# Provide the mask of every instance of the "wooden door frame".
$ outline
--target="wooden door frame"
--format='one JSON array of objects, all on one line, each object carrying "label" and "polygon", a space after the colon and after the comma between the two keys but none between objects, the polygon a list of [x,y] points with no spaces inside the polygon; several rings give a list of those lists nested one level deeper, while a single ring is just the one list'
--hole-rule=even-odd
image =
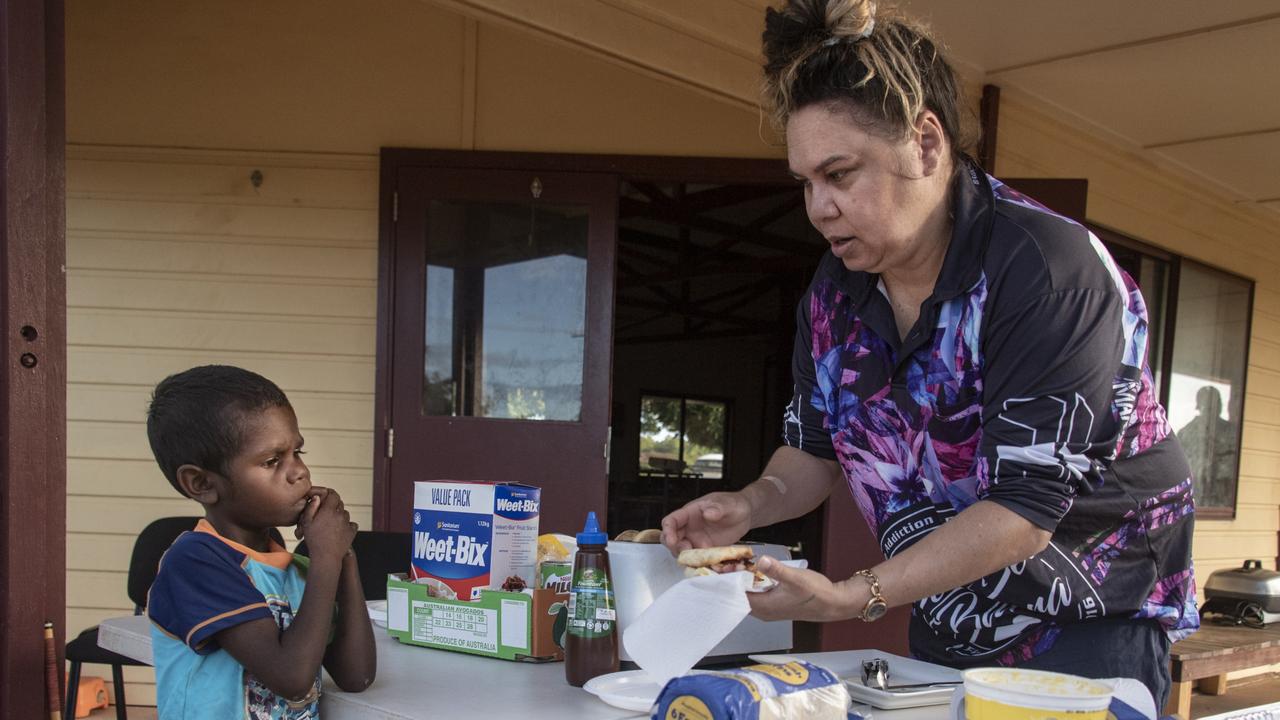
[{"label": "wooden door frame", "polygon": [[787,167],[784,160],[509,152],[382,148],[380,162],[378,276],[376,334],[377,338],[374,420],[373,495],[373,521],[375,529],[387,529],[390,525],[390,463],[387,455],[388,431],[392,426],[390,398],[395,340],[391,318],[395,308],[394,253],[397,178],[402,168],[413,167],[535,171],[609,174],[631,179],[717,183],[778,183],[788,181]]},{"label": "wooden door frame", "polygon": [[0,187],[0,213],[3,217],[3,234],[0,238],[0,319],[4,366],[0,379],[4,408],[0,416],[0,570],[0,718],[49,717],[45,691],[43,622],[53,621],[59,661],[62,657],[66,611],[66,375],[64,9],[62,0],[4,0],[0,2],[0,116],[3,120],[2,148],[5,161]]}]

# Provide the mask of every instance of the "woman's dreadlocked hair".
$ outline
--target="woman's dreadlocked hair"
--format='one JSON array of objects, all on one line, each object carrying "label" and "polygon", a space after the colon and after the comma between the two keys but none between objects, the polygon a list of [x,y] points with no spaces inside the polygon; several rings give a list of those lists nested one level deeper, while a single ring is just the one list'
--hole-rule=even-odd
[{"label": "woman's dreadlocked hair", "polygon": [[768,8],[763,36],[765,95],[775,124],[781,131],[792,112],[818,102],[848,109],[858,122],[870,125],[884,136],[899,138],[905,135],[925,108],[938,116],[957,157],[969,142],[961,128],[962,97],[955,74],[926,29],[887,6],[878,7],[874,0],[787,0],[781,9]]}]

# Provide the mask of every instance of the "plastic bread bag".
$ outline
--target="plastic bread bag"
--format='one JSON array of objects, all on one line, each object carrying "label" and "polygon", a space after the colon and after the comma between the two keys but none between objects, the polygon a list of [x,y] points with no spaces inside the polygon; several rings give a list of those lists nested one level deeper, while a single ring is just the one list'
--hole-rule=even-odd
[{"label": "plastic bread bag", "polygon": [[672,679],[664,687],[651,711],[651,719],[685,718],[696,720],[846,720],[850,697],[842,681],[827,669],[802,661],[793,661],[783,664],[761,664],[734,670],[690,674]]}]

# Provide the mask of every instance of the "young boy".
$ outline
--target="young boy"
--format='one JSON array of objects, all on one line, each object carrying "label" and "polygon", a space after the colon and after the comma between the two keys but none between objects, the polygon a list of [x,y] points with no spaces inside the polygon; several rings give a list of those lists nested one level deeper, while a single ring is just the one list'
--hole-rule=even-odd
[{"label": "young boy", "polygon": [[[311,484],[294,411],[280,388],[253,372],[229,366],[202,366],[168,377],[155,388],[148,412],[147,429],[153,454],[171,485],[201,504],[206,514],[194,530],[179,537],[163,557],[148,600],[147,613],[151,621],[160,718],[312,719],[318,717],[321,662],[340,689],[353,692],[364,690],[376,675],[374,643],[351,543],[357,530],[337,493]],[[307,539],[311,561],[292,555],[271,538],[272,528],[292,525]]]}]

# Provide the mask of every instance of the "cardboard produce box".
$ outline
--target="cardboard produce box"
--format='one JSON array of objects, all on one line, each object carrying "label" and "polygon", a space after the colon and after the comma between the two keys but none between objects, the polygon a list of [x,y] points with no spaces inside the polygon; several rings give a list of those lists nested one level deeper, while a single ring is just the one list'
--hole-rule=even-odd
[{"label": "cardboard produce box", "polygon": [[431,594],[432,585],[412,582],[404,574],[388,575],[387,612],[387,628],[390,635],[403,643],[524,662],[547,662],[563,660],[563,641],[567,618],[568,593],[550,587],[516,592],[482,589],[477,600],[471,601],[436,597]]}]

